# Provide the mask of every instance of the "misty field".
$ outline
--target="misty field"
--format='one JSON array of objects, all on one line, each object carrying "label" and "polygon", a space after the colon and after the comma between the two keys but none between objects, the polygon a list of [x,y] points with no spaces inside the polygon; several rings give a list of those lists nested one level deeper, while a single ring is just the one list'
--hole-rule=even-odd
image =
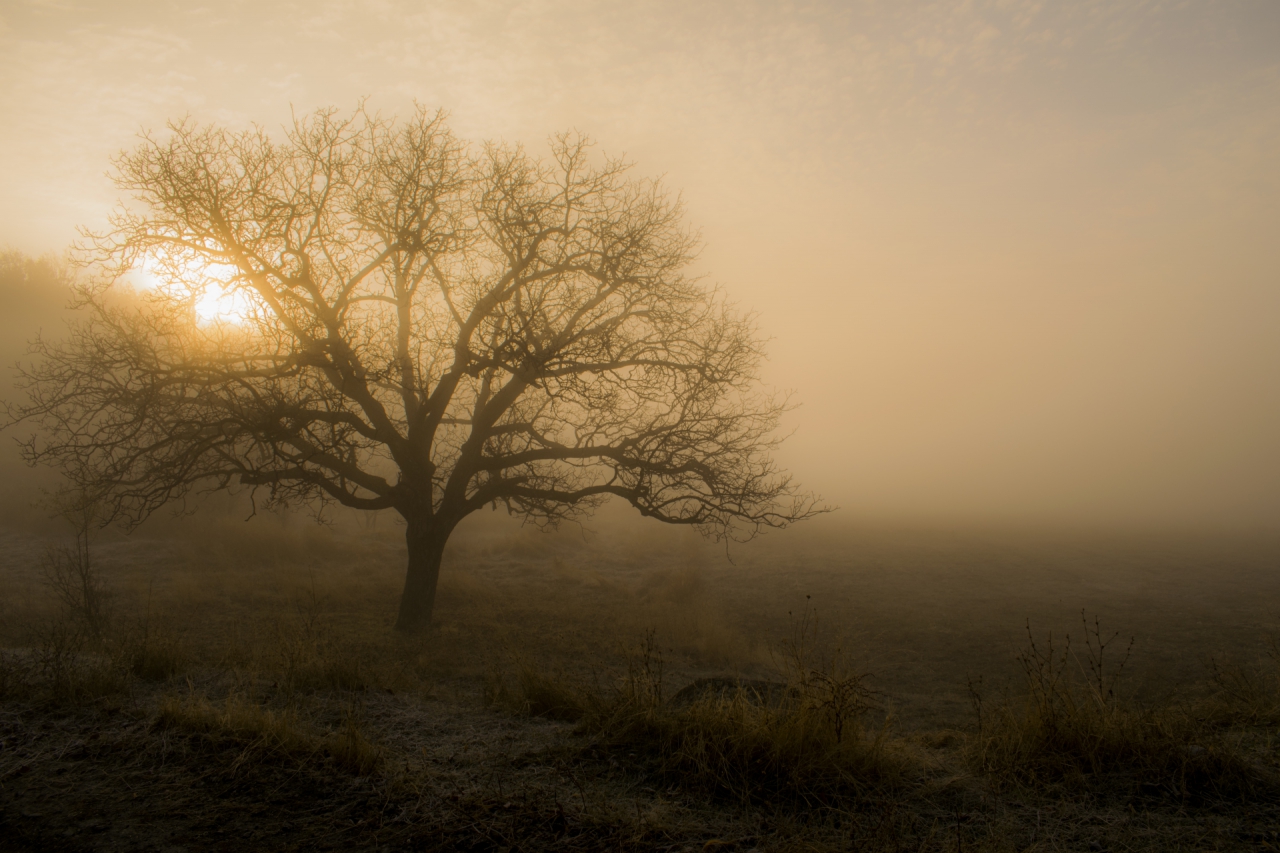
[{"label": "misty field", "polygon": [[403,570],[403,530],[388,518],[320,526],[300,518],[219,519],[199,516],[90,540],[88,584],[58,528],[4,531],[0,738],[0,838],[12,850],[388,849],[931,850],[1263,850],[1280,848],[1280,764],[1274,743],[1280,715],[1280,668],[1274,632],[1280,622],[1280,542],[1237,537],[1135,536],[820,526],[725,550],[680,532],[603,519],[591,533],[571,528],[548,534],[483,517],[461,532],[447,554],[434,626],[422,636],[391,631]]}]

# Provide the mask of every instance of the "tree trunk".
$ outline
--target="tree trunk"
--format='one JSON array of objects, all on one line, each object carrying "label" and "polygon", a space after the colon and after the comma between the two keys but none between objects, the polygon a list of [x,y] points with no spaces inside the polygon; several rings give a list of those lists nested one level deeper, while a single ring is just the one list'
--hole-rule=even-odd
[{"label": "tree trunk", "polygon": [[452,528],[439,523],[416,523],[410,519],[406,533],[408,560],[406,578],[395,628],[399,631],[409,632],[427,627],[431,620],[443,551]]}]

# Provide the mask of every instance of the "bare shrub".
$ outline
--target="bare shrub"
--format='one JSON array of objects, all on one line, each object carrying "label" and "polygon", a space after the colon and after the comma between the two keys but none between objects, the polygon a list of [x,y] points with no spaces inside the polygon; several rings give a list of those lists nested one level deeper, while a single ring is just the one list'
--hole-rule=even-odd
[{"label": "bare shrub", "polygon": [[5,649],[0,649],[0,700],[15,699],[29,694],[31,689],[33,675],[30,657],[17,651]]},{"label": "bare shrub", "polygon": [[21,687],[26,698],[72,704],[90,701],[120,692],[127,687],[127,680],[82,625],[64,620],[55,620],[34,630],[34,645],[22,655],[27,659],[15,665],[13,671],[22,677],[14,679],[14,687]]},{"label": "bare shrub", "polygon": [[789,675],[792,691],[797,700],[826,716],[837,743],[842,741],[846,729],[858,726],[869,711],[876,708],[875,693],[867,685],[867,674],[854,667],[842,648],[838,646],[831,650],[822,650],[818,643],[818,616],[816,610],[808,609],[799,620],[793,620],[791,637],[780,645],[784,671]]},{"label": "bare shrub", "polygon": [[1077,786],[1094,782],[1125,779],[1144,790],[1182,796],[1237,792],[1262,782],[1257,771],[1226,741],[1212,738],[1187,710],[1171,704],[1152,709],[1118,696],[1116,689],[1128,658],[1128,650],[1117,658],[1113,646],[1119,634],[1105,636],[1096,617],[1091,623],[1083,614],[1084,654],[1079,656],[1069,634],[1058,647],[1050,636],[1044,646],[1037,643],[1028,621],[1026,647],[1018,657],[1025,681],[1023,695],[988,703],[979,684],[970,685],[979,727],[967,750],[971,766],[998,788],[1014,785],[1037,787],[1061,785]]},{"label": "bare shrub", "polygon": [[109,594],[93,559],[89,546],[88,519],[77,530],[73,543],[50,546],[41,562],[44,583],[52,592],[68,618],[81,625],[94,640],[101,640],[107,630],[110,615]]},{"label": "bare shrub", "polygon": [[1280,635],[1273,634],[1268,637],[1268,647],[1262,660],[1251,664],[1234,663],[1215,660],[1210,661],[1210,682],[1216,693],[1203,711],[1208,717],[1218,724],[1277,725],[1280,721]]},{"label": "bare shrub", "polygon": [[334,629],[325,618],[325,601],[312,584],[294,606],[294,619],[277,624],[277,652],[282,686],[291,691],[308,692],[326,689],[361,691],[367,689],[370,683],[367,668],[355,648],[340,642],[334,635]]}]

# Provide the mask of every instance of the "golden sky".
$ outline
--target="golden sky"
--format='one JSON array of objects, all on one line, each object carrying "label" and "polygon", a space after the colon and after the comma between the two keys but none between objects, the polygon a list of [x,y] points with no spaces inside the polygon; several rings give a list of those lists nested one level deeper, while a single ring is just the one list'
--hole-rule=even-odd
[{"label": "golden sky", "polygon": [[172,117],[279,128],[293,110],[353,106],[361,96],[386,114],[405,110],[412,100],[448,109],[461,136],[541,143],[553,130],[580,129],[682,192],[706,245],[698,267],[759,318],[771,341],[767,380],[801,401],[783,457],[798,478],[856,517],[901,515],[1159,524],[1280,526],[1280,2],[1268,0],[1077,2],[518,2],[103,2],[6,0],[0,11],[0,243],[32,253],[64,248],[78,224],[100,226],[116,195],[105,175],[111,155]]}]

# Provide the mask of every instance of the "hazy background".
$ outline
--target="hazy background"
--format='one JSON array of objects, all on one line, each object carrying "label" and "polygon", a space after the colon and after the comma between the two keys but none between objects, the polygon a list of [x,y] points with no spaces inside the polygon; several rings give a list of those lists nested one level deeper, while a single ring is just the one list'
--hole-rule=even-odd
[{"label": "hazy background", "polygon": [[[111,155],[172,117],[279,128],[293,110],[352,106],[363,96],[385,113],[404,112],[412,100],[448,109],[461,136],[541,143],[552,131],[577,127],[682,192],[707,245],[697,266],[759,318],[772,343],[766,379],[802,401],[782,456],[800,480],[842,507],[842,517],[1280,528],[1280,2],[1203,2],[727,3],[645,2],[98,2],[5,0],[0,9],[0,245],[33,254],[64,249],[78,225],[100,226],[117,195],[105,176]],[[5,353],[26,322],[5,305]]]}]

